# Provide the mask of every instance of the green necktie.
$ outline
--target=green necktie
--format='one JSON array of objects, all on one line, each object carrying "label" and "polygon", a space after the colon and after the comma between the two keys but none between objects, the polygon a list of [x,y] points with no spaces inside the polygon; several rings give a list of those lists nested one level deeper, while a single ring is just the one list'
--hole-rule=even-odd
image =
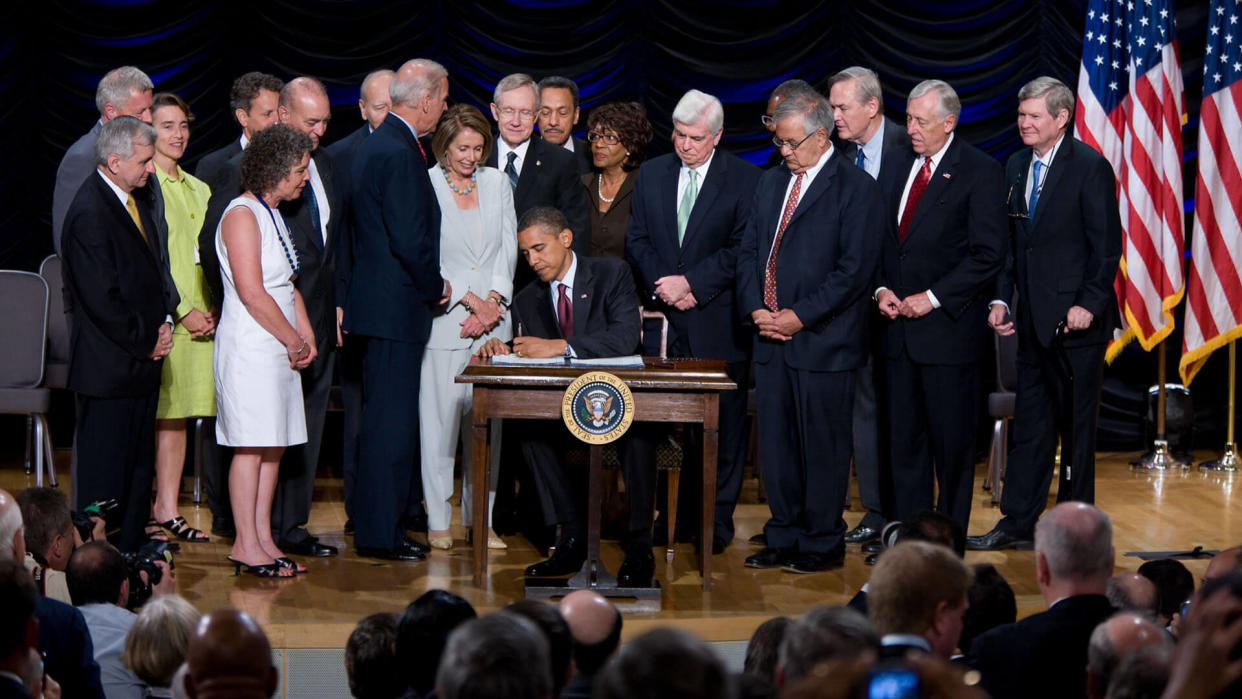
[{"label": "green necktie", "polygon": [[689,179],[679,206],[677,213],[677,225],[679,246],[683,243],[687,226],[691,215],[698,192],[697,180],[698,174],[693,168],[688,170]]}]

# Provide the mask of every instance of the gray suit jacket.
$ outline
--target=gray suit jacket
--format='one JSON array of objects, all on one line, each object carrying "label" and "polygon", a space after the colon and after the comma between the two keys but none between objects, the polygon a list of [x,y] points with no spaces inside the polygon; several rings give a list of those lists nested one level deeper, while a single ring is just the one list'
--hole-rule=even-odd
[{"label": "gray suit jacket", "polygon": [[97,120],[90,130],[69,147],[62,158],[56,175],[52,209],[53,247],[58,256],[61,251],[60,242],[65,216],[78,190],[86,179],[96,168],[94,149],[102,123]]},{"label": "gray suit jacket", "polygon": [[[470,314],[460,302],[468,290],[485,300],[490,290],[495,290],[511,303],[513,295],[513,279],[517,256],[516,225],[512,189],[506,175],[495,168],[481,166],[477,170],[477,189],[483,230],[481,239],[474,239],[463,217],[468,213],[458,209],[440,167],[434,164],[428,171],[441,213],[439,248],[441,276],[451,283],[451,297],[448,304],[436,308],[427,347],[431,349],[465,349],[472,345],[473,339],[460,337],[461,324]],[[507,342],[513,336],[510,315],[506,313],[493,331],[482,338],[495,337]]]}]

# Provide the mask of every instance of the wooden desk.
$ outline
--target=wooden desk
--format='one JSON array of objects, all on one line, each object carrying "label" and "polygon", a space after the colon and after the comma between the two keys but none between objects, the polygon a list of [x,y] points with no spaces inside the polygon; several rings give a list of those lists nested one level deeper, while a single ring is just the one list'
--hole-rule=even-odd
[{"label": "wooden desk", "polygon": [[[472,510],[474,568],[473,581],[477,587],[485,584],[487,568],[487,503],[490,463],[489,420],[496,418],[561,420],[561,400],[566,387],[580,375],[593,371],[604,371],[614,374],[628,385],[633,395],[636,421],[650,422],[701,423],[703,428],[703,465],[700,546],[700,563],[703,590],[709,590],[711,583],[711,546],[714,524],[717,448],[720,391],[736,389],[736,384],[728,377],[723,360],[689,360],[646,358],[644,367],[627,369],[600,367],[548,366],[492,366],[490,361],[473,358],[455,382],[473,384],[473,429]],[[587,521],[594,528],[599,527],[597,519]]]}]

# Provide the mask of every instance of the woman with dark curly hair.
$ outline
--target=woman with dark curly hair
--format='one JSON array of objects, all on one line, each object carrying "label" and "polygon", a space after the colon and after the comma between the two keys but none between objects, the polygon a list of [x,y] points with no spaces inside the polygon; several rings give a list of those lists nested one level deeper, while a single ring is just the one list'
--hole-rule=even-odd
[{"label": "woman with dark curly hair", "polygon": [[272,540],[270,513],[283,448],[306,442],[306,426],[299,372],[317,357],[316,344],[303,301],[293,282],[299,270],[298,250],[277,207],[281,202],[298,198],[309,179],[307,167],[312,143],[308,136],[284,125],[274,125],[258,133],[245,151],[241,163],[241,187],[244,193],[229,203],[218,227],[215,243],[223,280],[224,296],[216,338],[214,365],[218,408],[217,437],[219,444],[235,447],[229,478],[230,499],[237,533],[228,559],[237,570],[263,577],[287,577],[307,570],[284,555]]},{"label": "woman with dark curly hair", "polygon": [[630,213],[630,198],[639,165],[645,157],[645,150],[652,137],[652,129],[644,108],[636,102],[610,102],[596,108],[589,117],[587,138],[591,144],[593,172],[582,176],[582,181],[594,206],[590,207],[591,221],[590,255],[625,259],[624,244]]}]

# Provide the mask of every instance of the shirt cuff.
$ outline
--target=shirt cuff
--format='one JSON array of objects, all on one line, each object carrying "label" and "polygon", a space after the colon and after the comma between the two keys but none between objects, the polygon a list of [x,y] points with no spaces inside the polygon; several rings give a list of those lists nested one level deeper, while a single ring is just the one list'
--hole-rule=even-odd
[{"label": "shirt cuff", "polygon": [[880,292],[889,289],[885,286],[878,286],[873,293],[872,298],[873,301],[878,302],[878,296]]},{"label": "shirt cuff", "polygon": [[1005,301],[999,299],[995,299],[989,302],[989,310],[992,305],[1000,304],[1005,308],[1007,312],[1011,310],[1009,306]]},{"label": "shirt cuff", "polygon": [[931,305],[935,309],[939,309],[941,305],[937,298],[932,291],[929,289],[925,292]]}]

